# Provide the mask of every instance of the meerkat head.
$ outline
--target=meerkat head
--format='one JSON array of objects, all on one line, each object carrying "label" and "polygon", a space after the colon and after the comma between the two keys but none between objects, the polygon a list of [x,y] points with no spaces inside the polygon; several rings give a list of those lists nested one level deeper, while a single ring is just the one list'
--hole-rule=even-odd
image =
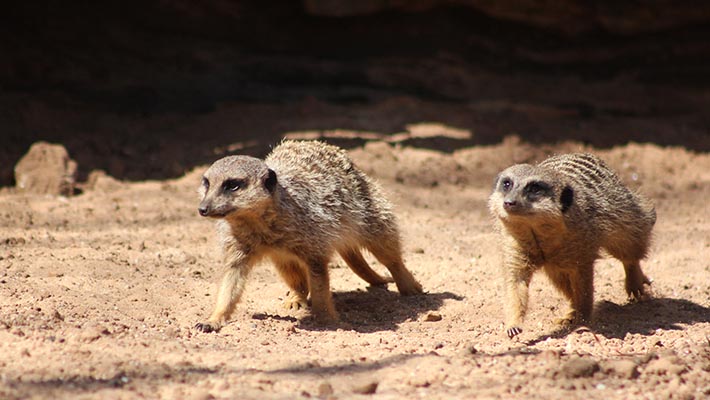
[{"label": "meerkat head", "polygon": [[494,215],[504,221],[510,221],[522,219],[558,218],[569,210],[574,200],[574,193],[572,188],[564,182],[561,177],[549,172],[528,164],[519,164],[508,168],[500,173],[496,178],[493,192],[489,200],[489,208]]},{"label": "meerkat head", "polygon": [[201,201],[198,208],[200,215],[213,218],[227,218],[241,215],[245,213],[258,213],[270,204],[277,182],[276,173],[272,170],[261,160],[247,156],[230,156],[218,160],[212,164],[203,176],[199,192],[201,196]]}]

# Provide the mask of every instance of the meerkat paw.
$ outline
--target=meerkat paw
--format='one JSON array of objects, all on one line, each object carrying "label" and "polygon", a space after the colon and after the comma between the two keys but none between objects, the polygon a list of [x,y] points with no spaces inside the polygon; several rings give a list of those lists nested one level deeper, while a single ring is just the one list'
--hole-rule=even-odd
[{"label": "meerkat paw", "polygon": [[221,324],[216,322],[211,322],[207,322],[197,323],[194,328],[200,331],[206,333],[217,332],[221,329]]},{"label": "meerkat paw", "polygon": [[415,280],[413,280],[405,285],[400,286],[398,283],[398,290],[402,296],[408,296],[421,294],[423,293],[423,289],[420,283]]},{"label": "meerkat paw", "polygon": [[326,311],[324,310],[320,312],[315,310],[311,313],[313,318],[317,324],[325,326],[334,325],[340,321],[337,313],[333,312]]},{"label": "meerkat paw", "polygon": [[639,277],[638,275],[635,279],[630,279],[627,277],[625,288],[628,296],[629,301],[634,302],[642,301],[648,297],[647,291],[644,285],[651,285],[652,281],[641,273]]},{"label": "meerkat paw", "polygon": [[513,338],[521,333],[522,333],[523,329],[521,327],[517,326],[511,326],[513,327],[508,327],[506,330],[506,335],[507,333],[508,337],[512,339]]},{"label": "meerkat paw", "polygon": [[308,308],[308,304],[307,299],[300,293],[288,291],[287,293],[287,297],[283,304],[286,309],[293,310],[305,309]]},{"label": "meerkat paw", "polygon": [[584,322],[585,318],[582,317],[578,311],[574,310],[570,310],[564,317],[558,318],[553,321],[561,327],[567,327],[580,324]]},{"label": "meerkat paw", "polygon": [[576,319],[574,317],[567,316],[554,319],[554,323],[559,326],[562,327],[566,327],[574,325],[576,323]]}]

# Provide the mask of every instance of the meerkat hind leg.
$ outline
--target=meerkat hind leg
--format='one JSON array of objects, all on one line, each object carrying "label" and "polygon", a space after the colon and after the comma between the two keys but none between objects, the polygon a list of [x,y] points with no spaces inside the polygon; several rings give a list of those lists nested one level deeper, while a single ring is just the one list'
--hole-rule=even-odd
[{"label": "meerkat hind leg", "polygon": [[395,282],[392,277],[384,277],[380,275],[371,268],[358,249],[348,249],[339,252],[340,255],[353,272],[372,286],[380,287],[384,287],[389,283]]},{"label": "meerkat hind leg", "polygon": [[414,295],[423,293],[422,286],[405,266],[402,257],[398,239],[388,238],[380,238],[381,240],[368,243],[367,248],[377,259],[381,263],[389,270],[394,280],[401,295]]}]

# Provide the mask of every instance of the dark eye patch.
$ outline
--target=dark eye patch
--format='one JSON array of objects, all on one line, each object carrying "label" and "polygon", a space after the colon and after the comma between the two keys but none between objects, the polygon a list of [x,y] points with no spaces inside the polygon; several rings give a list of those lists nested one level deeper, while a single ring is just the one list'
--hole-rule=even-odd
[{"label": "dark eye patch", "polygon": [[203,177],[202,180],[202,185],[205,189],[209,189],[210,185],[209,180],[205,177]]},{"label": "dark eye patch", "polygon": [[523,192],[527,197],[532,198],[536,198],[548,195],[552,192],[552,187],[548,184],[544,182],[536,181],[532,181],[534,182],[530,182],[524,187]]},{"label": "dark eye patch", "polygon": [[238,179],[228,179],[223,182],[222,186],[224,191],[231,191],[233,192],[238,190],[246,186],[246,182],[244,180]]}]

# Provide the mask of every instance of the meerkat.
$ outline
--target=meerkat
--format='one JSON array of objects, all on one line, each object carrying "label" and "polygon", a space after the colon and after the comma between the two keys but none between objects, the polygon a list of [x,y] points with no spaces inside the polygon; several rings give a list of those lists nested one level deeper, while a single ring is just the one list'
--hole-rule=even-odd
[{"label": "meerkat", "polygon": [[[197,329],[206,332],[216,331],[229,319],[242,295],[247,277],[253,266],[262,259],[271,260],[292,294],[284,304],[290,308],[306,307],[309,293],[312,313],[318,323],[331,323],[338,320],[332,301],[327,264],[336,252],[356,274],[371,285],[385,285],[393,280],[402,296],[422,293],[422,287],[403,263],[398,227],[390,204],[383,195],[379,186],[355,166],[343,149],[317,141],[283,141],[263,160],[247,156],[229,156],[215,161],[204,174],[199,191],[202,198],[198,208],[199,214],[217,220],[217,229],[222,241],[224,264],[227,270],[220,285],[214,310],[207,321],[196,324]],[[362,248],[369,250],[391,273],[392,277],[383,277],[371,269],[361,253]]]},{"label": "meerkat", "polygon": [[622,262],[625,270],[625,289],[631,300],[640,300],[646,293],[644,285],[651,283],[640,267],[640,261],[646,257],[656,216],[653,204],[627,188],[613,171],[599,158],[590,154],[566,154],[551,157],[536,165],[518,164],[505,169],[496,178],[493,192],[489,199],[489,210],[497,220],[503,243],[503,273],[505,292],[506,333],[511,338],[521,333],[528,302],[528,288],[533,272],[541,268],[556,287],[570,301],[570,309],[564,317],[557,320],[562,326],[589,321],[593,306],[593,266],[602,249]]}]

